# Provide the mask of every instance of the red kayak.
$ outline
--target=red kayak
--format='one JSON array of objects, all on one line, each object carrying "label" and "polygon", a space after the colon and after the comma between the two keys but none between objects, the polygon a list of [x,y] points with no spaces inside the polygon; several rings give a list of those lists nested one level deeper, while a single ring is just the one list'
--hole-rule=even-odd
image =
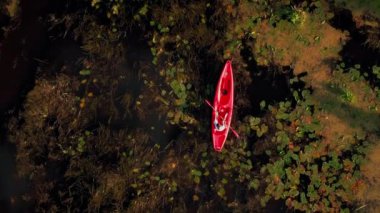
[{"label": "red kayak", "polygon": [[221,151],[224,145],[228,135],[231,123],[234,103],[234,87],[233,72],[232,68],[231,61],[227,61],[221,74],[216,89],[213,106],[212,121],[211,119],[212,127],[212,131],[213,145],[215,150],[219,152]]}]

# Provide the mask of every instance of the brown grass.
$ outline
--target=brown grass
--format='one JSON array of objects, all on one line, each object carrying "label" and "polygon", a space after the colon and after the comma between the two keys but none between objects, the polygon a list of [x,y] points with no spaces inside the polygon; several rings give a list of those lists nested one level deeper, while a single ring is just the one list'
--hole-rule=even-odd
[{"label": "brown grass", "polygon": [[[278,24],[283,26],[274,28],[264,21],[261,25],[260,24],[257,39],[256,52],[267,44],[274,48],[274,62],[279,65],[284,66],[290,66],[294,67],[294,73],[297,74],[307,71],[309,74],[310,81],[323,81],[327,78],[327,74],[331,69],[328,62],[339,58],[338,54],[344,42],[347,38],[346,34],[334,28],[327,23],[316,23],[312,21],[309,14],[304,13],[304,23],[296,26],[286,22],[281,22]],[[260,55],[257,55],[259,59],[259,63],[265,64],[268,63],[268,58],[262,58],[260,61]]]},{"label": "brown grass", "polygon": [[5,6],[5,7],[10,17],[14,18],[18,13],[20,9],[19,6],[19,0],[11,0],[7,2],[9,3]]},{"label": "brown grass", "polygon": [[[373,146],[370,152],[367,156],[368,161],[362,168],[362,173],[366,179],[368,185],[364,193],[357,195],[359,201],[361,201],[362,205],[366,205],[361,212],[366,212],[375,213],[380,212],[380,166],[379,168],[380,162],[380,143],[378,143]],[[378,142],[380,142],[380,139],[377,137],[372,139]]]}]

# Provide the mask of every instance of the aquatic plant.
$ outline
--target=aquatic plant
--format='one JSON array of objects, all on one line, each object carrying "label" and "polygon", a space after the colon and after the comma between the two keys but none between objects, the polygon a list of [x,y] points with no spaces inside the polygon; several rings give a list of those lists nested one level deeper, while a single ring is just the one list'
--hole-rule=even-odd
[{"label": "aquatic plant", "polygon": [[[257,138],[258,137],[262,137],[268,130],[268,126],[265,124],[261,124],[260,126],[261,119],[256,117],[249,116],[244,120],[248,120],[250,128],[251,129],[256,131]],[[249,130],[248,133],[249,135]]]},{"label": "aquatic plant", "polygon": [[[124,53],[124,49],[123,45],[121,41],[122,36],[120,33],[112,32],[108,26],[104,26],[96,23],[94,17],[85,16],[83,21],[79,27],[75,29],[75,37],[81,37],[84,44],[83,49],[94,56],[103,59],[114,60],[115,64],[120,63],[121,60]],[[85,32],[93,32],[91,33],[83,33]]]},{"label": "aquatic plant", "polygon": [[272,25],[274,25],[278,24],[281,20],[285,20],[290,22],[296,25],[303,24],[305,17],[305,13],[301,8],[297,8],[293,6],[284,4],[280,4],[282,5],[275,9],[274,9],[269,19],[269,23]]},{"label": "aquatic plant", "polygon": [[358,10],[360,11],[369,13],[378,17],[380,17],[380,4],[378,1],[364,0],[360,1],[350,0],[338,0],[334,2],[337,6],[344,7],[348,8],[354,11]]},{"label": "aquatic plant", "polygon": [[380,51],[380,41],[379,43],[380,37],[380,30],[377,29],[379,28],[374,27],[372,28],[368,28],[370,29],[365,30],[365,32],[367,35],[366,44],[373,49]]},{"label": "aquatic plant", "polygon": [[[313,115],[306,111],[307,109],[298,104],[295,111],[290,111],[289,117],[284,115],[276,116],[278,124],[284,130],[278,130],[275,134],[272,140],[277,146],[275,152],[268,153],[273,160],[269,163],[261,168],[261,173],[266,175],[265,182],[268,184],[265,191],[266,195],[261,199],[263,206],[271,199],[280,199],[285,200],[288,207],[303,211],[322,211],[341,210],[340,207],[347,203],[352,203],[354,200],[351,189],[363,180],[359,174],[359,170],[362,160],[352,160],[358,157],[363,159],[364,154],[361,143],[357,141],[358,145],[351,148],[345,148],[347,153],[359,153],[357,154],[348,156],[330,149],[326,143],[318,137],[318,132],[320,128],[319,124],[311,121]],[[340,191],[339,195],[330,196],[333,191]],[[354,190],[363,190],[362,185]],[[272,113],[277,113],[277,110],[272,110]]]},{"label": "aquatic plant", "polygon": [[[334,73],[334,78],[331,82],[332,92],[337,97],[341,97],[341,101],[331,99],[329,104],[325,105],[326,96],[315,98],[312,90],[306,89],[292,88],[293,98],[291,102],[281,102],[276,106],[268,106],[269,116],[275,118],[276,130],[266,135],[266,140],[274,143],[276,147],[266,146],[265,154],[269,157],[269,163],[261,167],[261,174],[265,176],[266,187],[265,194],[261,199],[261,203],[264,207],[270,199],[283,200],[289,208],[305,211],[349,211],[348,206],[353,205],[357,198],[354,194],[361,194],[365,189],[365,177],[360,173],[360,169],[365,161],[365,155],[371,142],[367,138],[365,132],[369,133],[374,131],[372,127],[375,121],[371,121],[370,125],[361,125],[360,121],[369,112],[346,108],[362,115],[355,115],[351,123],[357,124],[355,132],[346,132],[345,135],[338,136],[330,142],[323,136],[325,123],[321,119],[321,113],[326,111],[331,112],[332,107],[336,106],[334,112],[346,120],[338,111],[338,106],[346,105],[358,105],[356,97],[365,100],[373,100],[373,91],[368,84],[363,84],[365,77],[358,71],[362,68],[358,66],[347,68],[342,63]],[[290,80],[291,85],[298,84],[300,78],[296,77]],[[357,97],[358,92],[357,88],[358,84],[362,85],[361,95]],[[264,121],[268,122],[273,120],[267,117]]]},{"label": "aquatic plant", "polygon": [[[17,147],[18,176],[28,181],[32,187],[17,198],[29,203],[38,211],[125,211],[138,212],[171,211],[176,212],[199,211],[266,211],[270,201],[277,200],[293,211],[348,212],[359,203],[356,196],[366,188],[366,176],[361,170],[368,148],[376,139],[378,128],[379,69],[375,66],[367,70],[365,66],[340,64],[335,70],[328,69],[335,61],[341,43],[335,41],[344,40],[341,32],[332,28],[327,21],[331,18],[331,7],[324,1],[178,1],[126,1],[93,0],[87,1],[92,8],[65,15],[65,20],[74,17],[81,22],[66,27],[68,37],[74,37],[80,42],[85,55],[77,61],[84,63],[67,70],[61,71],[52,76],[38,75],[35,88],[28,94],[22,111],[9,122],[9,141]],[[219,64],[232,57],[236,68],[236,110],[233,122],[241,137],[238,141],[230,136],[222,153],[213,152],[209,134],[210,109],[203,107],[204,98],[212,98],[215,79],[210,79],[219,73]],[[279,100],[255,100],[251,94],[252,78],[261,77],[267,69],[284,78],[288,95]],[[136,39],[145,45],[140,58],[140,46],[133,48]],[[310,56],[311,60],[301,60],[303,56]],[[330,47],[329,39],[333,39],[335,43]],[[308,75],[299,74],[307,69]]]},{"label": "aquatic plant", "polygon": [[183,66],[183,59],[175,66],[170,66],[165,68],[167,69],[159,74],[165,79],[165,82],[168,82],[167,89],[163,89],[161,92],[161,96],[165,96],[164,99],[170,98],[173,101],[167,101],[167,105],[165,106],[168,110],[166,115],[169,123],[179,125],[184,125],[187,129],[191,125],[195,125],[197,122],[195,118],[190,114],[186,112],[194,106],[198,106],[199,102],[197,105],[198,100],[196,97],[196,93],[194,86],[188,81],[190,80],[189,76],[185,74],[185,69]]},{"label": "aquatic plant", "polygon": [[376,66],[375,64],[372,68],[372,73],[376,76],[377,80],[380,80],[380,67]]},{"label": "aquatic plant", "polygon": [[[325,4],[319,1],[312,1],[304,4],[300,1],[299,5],[291,5],[281,4],[284,9],[279,9],[279,15],[276,15],[276,10],[273,10],[272,20],[265,19],[259,24],[255,28],[265,29],[255,35],[255,44],[250,44],[252,50],[256,60],[259,65],[267,66],[273,64],[277,65],[294,67],[295,72],[299,73],[312,68],[309,66],[314,66],[324,60],[325,57],[332,58],[338,58],[338,54],[341,47],[339,40],[335,38],[343,37],[336,32],[327,24],[327,20],[333,16]],[[314,58],[312,62],[306,54],[312,47]],[[335,45],[327,44],[333,41],[326,38],[334,38],[334,44]],[[260,31],[258,29],[254,29],[255,33]],[[316,57],[321,58],[316,60]]]},{"label": "aquatic plant", "polygon": [[121,17],[126,18],[128,17],[133,19],[138,20],[142,17],[146,16],[148,12],[149,8],[149,3],[153,3],[151,2],[144,3],[146,1],[136,0],[124,2],[124,1],[101,0],[91,0],[91,5],[92,7],[106,15],[108,19],[116,19]]}]

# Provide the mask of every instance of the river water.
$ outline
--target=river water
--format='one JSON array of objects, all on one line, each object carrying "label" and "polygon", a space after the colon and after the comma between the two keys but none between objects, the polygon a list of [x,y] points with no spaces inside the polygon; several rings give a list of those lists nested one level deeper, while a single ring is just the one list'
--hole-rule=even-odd
[{"label": "river water", "polygon": [[[6,137],[5,122],[11,113],[7,113],[11,109],[18,108],[26,92],[33,87],[34,77],[38,63],[38,59],[43,55],[47,42],[47,31],[40,18],[46,11],[47,0],[32,1],[26,0],[20,0],[20,6],[22,9],[19,17],[11,21],[18,23],[11,26],[18,26],[9,30],[6,36],[0,36],[0,122],[1,126],[0,131],[0,212],[7,212],[11,209],[15,212],[19,211],[24,207],[20,205],[16,208],[11,208],[12,203],[14,202],[12,197],[23,190],[26,186],[14,179],[15,167],[15,158],[14,160],[15,147],[6,142]],[[0,23],[2,27],[9,23],[9,17],[2,15]]]}]

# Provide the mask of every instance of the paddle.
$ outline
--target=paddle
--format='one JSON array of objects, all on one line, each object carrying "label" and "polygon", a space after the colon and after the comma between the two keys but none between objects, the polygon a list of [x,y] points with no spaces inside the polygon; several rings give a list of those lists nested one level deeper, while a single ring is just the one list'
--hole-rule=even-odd
[{"label": "paddle", "polygon": [[[231,127],[229,127],[235,136],[236,138],[240,138],[239,134],[230,126]],[[215,109],[208,100],[205,99],[206,104],[210,106],[215,112],[216,110]]]}]

